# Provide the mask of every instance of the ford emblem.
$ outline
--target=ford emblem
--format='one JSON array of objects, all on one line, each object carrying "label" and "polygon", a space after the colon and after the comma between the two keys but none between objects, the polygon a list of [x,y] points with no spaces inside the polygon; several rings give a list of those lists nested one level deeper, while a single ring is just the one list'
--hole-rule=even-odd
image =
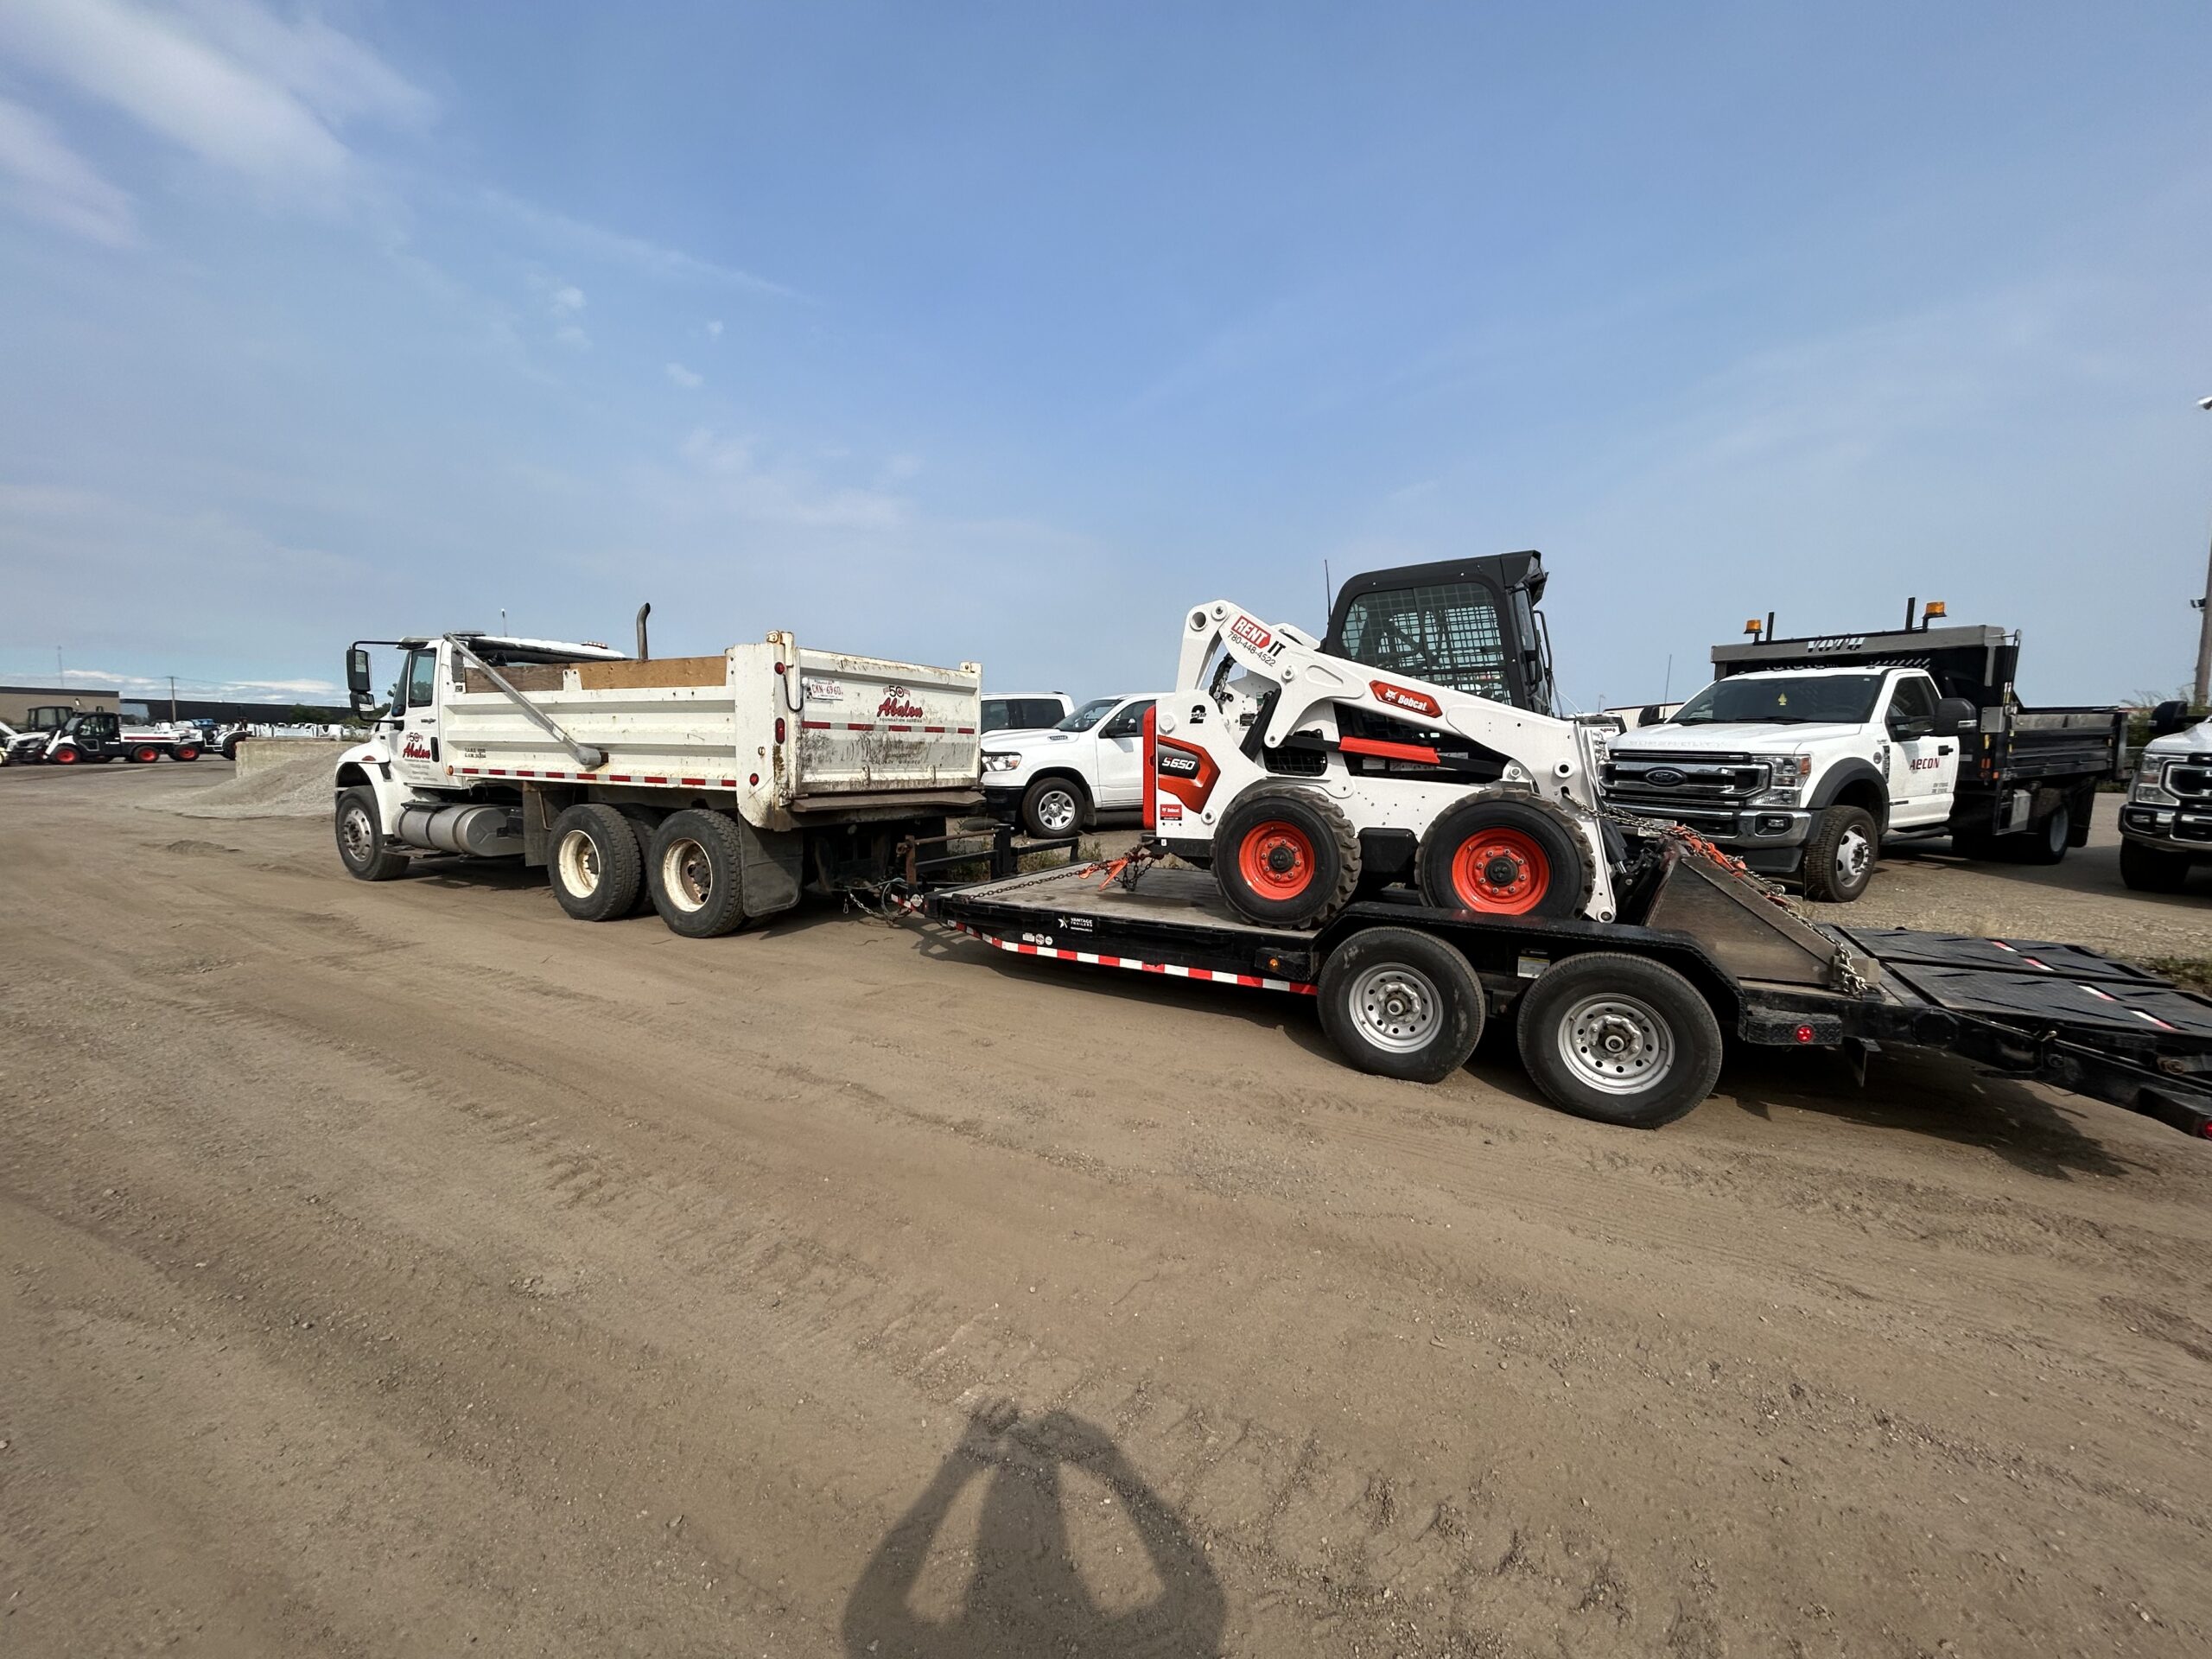
[{"label": "ford emblem", "polygon": [[1670,767],[1658,767],[1651,770],[1645,774],[1646,782],[1658,786],[1669,787],[1680,785],[1685,781],[1685,774],[1680,770]]}]

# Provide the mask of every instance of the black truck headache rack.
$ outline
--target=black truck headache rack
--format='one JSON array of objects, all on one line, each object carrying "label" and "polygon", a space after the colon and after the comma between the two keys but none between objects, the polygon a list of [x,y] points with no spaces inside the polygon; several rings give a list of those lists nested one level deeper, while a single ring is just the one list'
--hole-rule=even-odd
[{"label": "black truck headache rack", "polygon": [[1580,951],[1627,952],[1666,963],[1698,985],[1740,1043],[1843,1050],[1857,1061],[1886,1044],[1951,1052],[2004,1075],[2050,1084],[2152,1118],[2198,1138],[2212,1138],[2212,1002],[2133,965],[2076,945],[1878,928],[1827,929],[1822,936],[1852,951],[1869,988],[1855,995],[1808,982],[1786,957],[1787,934],[1770,947],[1749,932],[1750,953],[1732,949],[1716,918],[1736,899],[1691,885],[1700,931],[1444,912],[1389,896],[1351,906],[1318,931],[1286,931],[1249,923],[1227,908],[1211,874],[1172,868],[1149,868],[1133,884],[1101,866],[1069,866],[930,893],[919,902],[923,913],[1005,951],[1075,963],[1311,995],[1330,952],[1367,927],[1414,928],[1450,942],[1473,966],[1497,1015],[1508,1014],[1522,990],[1553,963]]}]

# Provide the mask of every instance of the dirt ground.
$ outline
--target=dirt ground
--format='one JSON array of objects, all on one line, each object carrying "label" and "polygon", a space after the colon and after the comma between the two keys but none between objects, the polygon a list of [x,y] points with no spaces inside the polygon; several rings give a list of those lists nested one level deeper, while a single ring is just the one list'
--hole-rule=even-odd
[{"label": "dirt ground", "polygon": [[[1864,1093],[1816,1056],[1738,1062],[1700,1110],[1656,1135],[1605,1129],[1545,1109],[1502,1052],[1435,1089],[1365,1078],[1332,1061],[1302,1001],[1043,965],[821,906],[754,935],[690,944],[646,918],[593,928],[564,920],[536,877],[447,870],[372,887],[346,879],[316,821],[188,819],[166,810],[229,771],[163,766],[0,774],[0,1649],[28,1655],[866,1655],[2196,1656],[2211,1650],[2212,1147],[2104,1107],[1977,1077],[1950,1060],[1881,1061]],[[2106,848],[2047,872],[1899,861],[1861,909],[1867,920],[1998,920],[2099,944],[2156,938],[2205,948],[2212,900],[2115,897]]]}]

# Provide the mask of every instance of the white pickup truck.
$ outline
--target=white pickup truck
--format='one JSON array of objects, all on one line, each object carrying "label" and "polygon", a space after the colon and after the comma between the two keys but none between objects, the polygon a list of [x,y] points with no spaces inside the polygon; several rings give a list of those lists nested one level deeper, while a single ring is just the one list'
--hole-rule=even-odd
[{"label": "white pickup truck", "polygon": [[2212,863],[2212,717],[2191,721],[2186,703],[2172,702],[2158,705],[2152,715],[2151,740],[2143,747],[2120,817],[2120,871],[2128,887],[2162,893],[2183,891],[2193,866]]},{"label": "white pickup truck", "polygon": [[632,658],[602,645],[464,633],[354,643],[346,673],[357,710],[370,713],[372,645],[404,652],[398,677],[367,741],[341,753],[334,777],[337,847],[348,871],[365,881],[392,879],[422,853],[514,858],[548,868],[556,899],[576,918],[603,921],[630,913],[645,895],[675,932],[709,938],[796,905],[803,888],[887,878],[902,848],[944,833],[947,817],[979,809],[980,665],[946,670],[804,648],[785,631],[707,658]]},{"label": "white pickup truck", "polygon": [[1715,648],[1717,679],[1666,719],[1612,738],[1603,779],[1607,802],[1622,810],[1684,823],[1765,874],[1801,878],[1808,898],[1835,902],[1855,899],[1867,887],[1885,836],[1948,835],[1966,856],[2053,863],[2086,840],[2097,784],[2126,770],[2125,714],[2113,707],[2024,709],[2012,694],[2018,637],[1992,626],[1931,626],[1925,621],[1897,632],[1775,640]]},{"label": "white pickup truck", "polygon": [[1093,698],[1052,727],[1039,729],[993,731],[984,743],[982,786],[995,814],[1014,820],[1032,836],[1052,838],[1070,836],[1094,823],[1098,810],[1138,810],[1142,804],[1144,780],[1143,716],[1154,706],[1156,694]]}]

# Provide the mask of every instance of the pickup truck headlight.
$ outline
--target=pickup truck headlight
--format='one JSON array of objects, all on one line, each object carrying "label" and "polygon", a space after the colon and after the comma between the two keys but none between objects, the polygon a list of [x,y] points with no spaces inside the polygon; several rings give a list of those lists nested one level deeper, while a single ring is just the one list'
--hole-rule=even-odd
[{"label": "pickup truck headlight", "polygon": [[1755,754],[1754,760],[1768,768],[1769,787],[1752,798],[1755,804],[1796,806],[1803,781],[1809,777],[1812,768],[1810,756],[1793,754]]},{"label": "pickup truck headlight", "polygon": [[1024,759],[1019,753],[1005,752],[985,752],[982,757],[983,770],[987,772],[1001,772],[1018,769]]},{"label": "pickup truck headlight", "polygon": [[2139,764],[2130,788],[2128,798],[2131,802],[2147,804],[2173,806],[2179,804],[2179,798],[2164,786],[2166,762],[2146,760]]}]

